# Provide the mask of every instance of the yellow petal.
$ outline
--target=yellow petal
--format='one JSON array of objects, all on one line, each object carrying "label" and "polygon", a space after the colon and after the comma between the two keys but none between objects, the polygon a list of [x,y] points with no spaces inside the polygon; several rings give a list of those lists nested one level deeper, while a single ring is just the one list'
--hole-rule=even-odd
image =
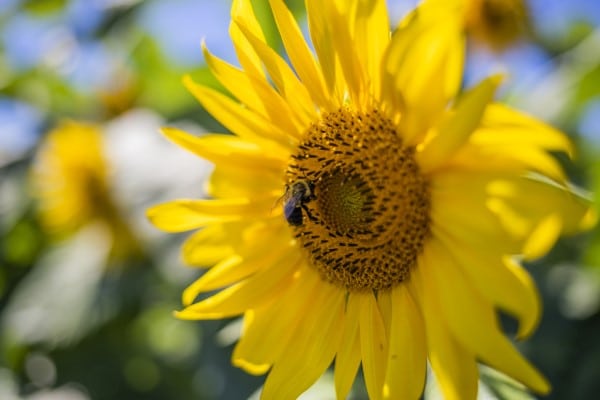
[{"label": "yellow petal", "polygon": [[210,54],[203,42],[203,50],[205,59],[211,71],[221,84],[241,102],[286,132],[295,137],[300,137],[304,128],[301,122],[293,112],[286,101],[274,89],[264,77],[257,77],[241,70]]},{"label": "yellow petal", "polygon": [[345,80],[346,88],[350,101],[360,107],[366,104],[368,90],[367,81],[366,70],[362,60],[362,56],[355,45],[354,34],[356,19],[356,8],[359,0],[352,0],[348,1],[340,1],[318,2],[319,12],[324,13],[330,31],[335,38],[332,42],[335,53],[337,56],[341,72]]},{"label": "yellow petal", "polygon": [[453,113],[447,116],[436,128],[437,133],[429,142],[425,143],[421,151],[417,153],[417,160],[420,166],[425,173],[429,172],[443,164],[454,155],[457,150],[462,147],[479,124],[482,115],[487,105],[492,98],[497,87],[500,82],[499,76],[488,78],[466,93],[460,100]]},{"label": "yellow petal", "polygon": [[198,137],[176,128],[164,127],[161,131],[167,138],[190,151],[216,164],[229,164],[233,163],[238,166],[258,171],[274,172],[279,173],[285,169],[287,165],[289,154],[274,151],[280,150],[275,147],[270,147],[264,148],[252,141],[242,139],[235,136],[220,134],[208,134]]},{"label": "yellow petal", "polygon": [[581,231],[589,212],[591,203],[584,193],[580,193],[577,189],[565,187],[542,177],[533,176],[526,179],[499,179],[491,182],[486,188],[490,196],[494,197],[495,202],[490,205],[491,209],[498,212],[506,229],[517,235],[529,236],[542,220],[555,213],[561,217],[564,234],[573,234]]},{"label": "yellow petal", "polygon": [[471,139],[474,143],[491,145],[498,144],[511,144],[517,147],[523,145],[532,145],[546,149],[566,152],[569,156],[573,157],[574,153],[574,148],[567,136],[539,120],[522,113],[507,106],[497,103],[492,103],[487,107],[482,119],[481,124],[482,130],[474,134]]},{"label": "yellow petal", "polygon": [[362,59],[365,66],[364,68],[369,84],[369,91],[374,95],[376,99],[380,99],[381,81],[381,61],[390,39],[390,29],[386,3],[384,1],[372,0],[358,0],[356,6],[356,17],[355,28],[353,36],[357,54],[362,55]]},{"label": "yellow petal", "polygon": [[526,260],[533,260],[541,257],[548,253],[556,242],[557,241],[562,230],[562,221],[560,217],[556,212],[542,219],[532,231],[526,241],[523,247],[523,255]]},{"label": "yellow petal", "polygon": [[451,251],[462,271],[474,286],[486,299],[517,318],[519,322],[517,337],[524,338],[532,334],[538,324],[541,313],[541,302],[536,286],[527,272],[514,260],[509,257],[482,249],[478,243],[474,243],[465,238],[452,236],[453,225],[434,231],[435,236]]},{"label": "yellow petal", "polygon": [[453,171],[447,170],[443,173],[434,174],[431,184],[431,218],[433,226],[443,229],[451,227],[448,231],[452,236],[465,239],[482,249],[489,250],[493,253],[516,254],[520,252],[521,242],[504,229],[499,216],[486,207],[487,198],[486,187],[492,179],[486,174],[477,174],[460,171]]},{"label": "yellow petal", "polygon": [[289,346],[284,349],[284,353],[274,365],[268,376],[264,386],[261,398],[266,399],[295,399],[313,384],[323,373],[331,363],[340,342],[342,332],[340,328],[342,321],[345,294],[342,289],[322,281],[321,290],[313,300],[313,307],[311,312],[303,316],[301,327],[293,331]]},{"label": "yellow petal", "polygon": [[183,199],[157,205],[147,209],[147,217],[157,228],[170,232],[180,232],[197,228],[217,222],[237,221],[247,218],[267,218],[271,215],[273,206],[277,200],[276,196],[252,200],[245,198],[237,198],[216,200],[193,200]]},{"label": "yellow petal", "polygon": [[[242,263],[243,259],[237,254],[233,254],[219,261],[210,271],[217,271],[222,278],[224,273],[231,273],[232,271],[235,273],[232,277],[232,281],[237,282],[239,275],[242,275],[242,278],[254,271],[251,271],[247,274],[239,273],[246,270],[243,268],[238,268]],[[202,277],[196,280],[185,289],[182,294],[182,304],[186,307],[192,304],[200,293],[207,290],[210,290],[211,276],[209,276],[207,283],[206,272]],[[219,288],[225,284],[221,285],[220,284],[214,285],[213,289]]]},{"label": "yellow petal", "polygon": [[295,19],[282,0],[270,0],[270,4],[284,45],[288,56],[296,72],[308,90],[312,99],[315,104],[333,111],[335,105],[331,103],[331,98],[325,87],[322,75]]},{"label": "yellow petal", "polygon": [[[554,214],[560,217],[562,225],[562,232],[566,234],[576,233],[588,228],[593,219],[590,215],[590,200],[580,190],[562,185],[537,175],[531,175],[526,178],[513,175],[509,173],[494,173],[455,169],[447,169],[432,176],[432,221],[443,226],[452,226],[453,234],[468,237],[483,248],[498,246],[495,251],[502,251],[508,254],[522,254],[525,242],[543,220]],[[551,235],[537,236],[549,239]],[[548,247],[552,244],[547,241],[544,246]]]},{"label": "yellow petal", "polygon": [[[252,47],[244,35],[233,21],[229,28],[229,32],[240,63],[246,73],[259,78],[265,78],[265,75],[261,59],[258,54],[254,51]],[[243,21],[246,27],[251,31],[253,35],[264,41],[265,38],[260,25],[255,16],[250,0],[233,0],[231,11],[232,21],[238,20]]]},{"label": "yellow petal", "polygon": [[561,166],[554,157],[547,153],[544,149],[528,145],[519,145],[517,141],[513,143],[508,142],[495,144],[475,145],[470,141],[449,160],[446,166],[451,167],[455,166],[464,169],[497,172],[512,172],[516,175],[521,175],[528,171],[535,171],[551,178],[561,183],[565,183],[567,179]]},{"label": "yellow petal", "polygon": [[412,288],[411,292],[416,294],[416,302],[421,306],[421,313],[424,319],[427,342],[428,357],[438,383],[446,400],[475,400],[477,396],[478,372],[474,354],[456,340],[450,331],[444,318],[437,297],[436,287],[431,284],[432,265],[437,262],[437,254],[431,246],[426,246],[421,257],[417,268],[412,272],[410,285]]},{"label": "yellow petal", "polygon": [[272,235],[281,239],[283,244],[286,244],[284,237],[286,231],[289,235],[287,223],[282,221],[278,223],[272,220],[251,221],[244,220],[235,222],[212,224],[190,236],[183,245],[182,251],[185,262],[193,265],[207,267],[215,264],[219,261],[233,254],[241,254],[245,256],[256,252],[257,243],[263,243],[265,235]]},{"label": "yellow petal", "polygon": [[[206,193],[217,198],[240,197],[250,197],[273,196],[274,199],[281,199],[284,193],[284,186],[283,169],[275,173],[271,170],[267,171],[262,171],[257,168],[251,168],[235,165],[233,162],[229,164],[220,164],[215,167],[206,185]],[[272,205],[272,216],[279,215],[282,207],[281,201],[275,200]]]},{"label": "yellow petal", "polygon": [[434,238],[429,245],[436,256],[428,266],[427,276],[431,281],[434,292],[439,298],[441,314],[457,341],[486,363],[523,383],[537,392],[544,394],[550,390],[550,386],[543,376],[524,359],[502,333],[498,324],[492,305],[483,298],[464,278],[450,253]]},{"label": "yellow petal", "polygon": [[391,323],[393,310],[392,301],[392,294],[390,289],[385,291],[378,291],[376,297],[377,303],[382,319],[384,323],[385,331],[385,337],[389,339],[390,335]]},{"label": "yellow petal", "polygon": [[[246,355],[242,350],[243,357],[239,355],[239,349],[242,348],[241,344],[246,344],[257,338],[262,339],[262,335],[256,335],[257,332],[271,332],[277,329],[277,325],[273,325],[273,322],[270,304],[264,307],[246,311],[243,318],[243,327],[241,336],[234,350],[232,358],[232,365],[242,369],[246,372],[253,375],[260,375],[264,374],[271,368],[272,360],[270,356],[254,357]],[[260,348],[264,349],[264,346],[253,345],[251,346],[244,346],[244,350],[247,348],[255,349]],[[271,361],[265,361],[265,358],[269,358]],[[279,341],[282,342],[282,337],[279,337]]]},{"label": "yellow petal", "polygon": [[294,271],[298,268],[301,257],[300,252],[290,252],[276,262],[266,265],[264,269],[245,280],[219,292],[211,297],[189,306],[175,314],[180,319],[220,319],[235,316],[243,313],[249,309],[256,308],[274,298],[291,284]]},{"label": "yellow petal", "polygon": [[323,282],[315,271],[305,266],[300,268],[291,285],[285,290],[280,290],[271,302],[247,313],[244,322],[244,329],[241,337],[233,352],[232,361],[234,365],[254,374],[261,374],[267,371],[273,363],[279,360],[284,350],[288,346],[293,333],[298,330],[303,331],[301,326],[303,319],[297,317],[309,315],[313,312],[314,305],[313,300],[321,292]]},{"label": "yellow petal", "polygon": [[384,392],[384,399],[418,399],[422,393],[425,381],[427,357],[423,322],[419,311],[405,286],[401,285],[391,290],[392,306],[389,352]]},{"label": "yellow petal", "polygon": [[294,112],[306,126],[317,118],[316,108],[307,89],[298,79],[285,60],[264,42],[254,35],[242,20],[235,20],[240,29],[261,59],[279,93],[284,97]]},{"label": "yellow petal", "polygon": [[260,144],[266,141],[272,141],[272,146],[279,145],[281,155],[293,151],[297,138],[287,133],[267,119],[252,111],[225,95],[211,88],[197,84],[188,76],[184,76],[183,82],[186,87],[196,98],[201,103],[205,109],[229,130],[244,139],[256,142]]},{"label": "yellow petal", "polygon": [[283,238],[279,235],[272,234],[254,242],[250,253],[242,255],[238,254],[234,254],[222,260],[206,272],[183,292],[182,302],[184,306],[190,305],[200,293],[217,289],[234,284],[261,270],[271,268],[280,263],[288,257],[294,258],[290,255],[298,251],[294,248],[290,247],[290,239]]},{"label": "yellow petal", "polygon": [[[241,238],[237,235],[229,235],[233,232],[237,232],[237,229],[228,229],[225,224],[214,224],[206,227],[187,238],[182,247],[182,251],[184,262],[191,265],[206,266],[210,266],[227,257],[232,255],[236,246],[231,243],[236,242],[238,247]],[[241,224],[235,224],[237,228],[241,228]]]},{"label": "yellow petal", "polygon": [[454,97],[462,78],[462,70],[464,47],[459,16],[453,8],[449,7],[442,13],[430,7],[420,7],[418,10],[408,15],[393,35],[382,59],[382,100],[393,110],[399,110],[402,114],[400,129],[407,143],[415,144],[438,119],[450,99]]},{"label": "yellow petal", "polygon": [[363,373],[365,380],[365,384],[370,398],[376,400],[382,398],[387,362],[387,356],[388,344],[386,336],[384,323],[382,318],[376,300],[371,292],[366,294],[360,294],[360,325],[359,329],[360,335],[361,352],[363,367]]},{"label": "yellow petal", "polygon": [[360,310],[359,295],[349,294],[344,317],[342,330],[343,334],[335,361],[335,366],[334,379],[337,399],[343,399],[347,398],[357,374],[361,359],[361,351],[359,337],[359,322]]},{"label": "yellow petal", "polygon": [[329,92],[336,97],[332,98],[336,105],[341,104],[342,99],[338,97],[336,91],[336,75],[338,75],[336,58],[334,46],[334,39],[327,15],[323,10],[328,4],[318,0],[307,0],[305,2],[307,13],[309,29],[313,45],[317,54],[325,83]]}]

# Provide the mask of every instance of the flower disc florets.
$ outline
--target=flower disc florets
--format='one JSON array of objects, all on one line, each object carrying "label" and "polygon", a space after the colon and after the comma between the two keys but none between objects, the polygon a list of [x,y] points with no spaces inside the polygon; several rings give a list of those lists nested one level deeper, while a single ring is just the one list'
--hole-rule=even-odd
[{"label": "flower disc florets", "polygon": [[404,145],[393,123],[376,110],[360,113],[345,109],[323,115],[321,120],[310,127],[292,158],[287,172],[288,186],[300,180],[309,182],[314,191],[312,200],[303,203],[304,213],[302,223],[295,228],[295,236],[308,253],[312,264],[326,280],[354,291],[387,289],[407,279],[422,249],[429,231],[430,198],[427,181],[421,173],[414,157],[415,149]]}]

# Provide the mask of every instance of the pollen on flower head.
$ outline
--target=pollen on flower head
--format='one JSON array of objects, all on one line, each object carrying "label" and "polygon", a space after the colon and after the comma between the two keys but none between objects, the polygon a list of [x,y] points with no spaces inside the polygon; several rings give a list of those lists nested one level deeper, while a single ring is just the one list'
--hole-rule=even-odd
[{"label": "pollen on flower head", "polygon": [[326,280],[352,291],[389,289],[407,279],[429,233],[430,198],[427,180],[420,172],[414,157],[415,148],[403,145],[402,139],[393,123],[376,110],[365,112],[357,112],[345,108],[323,115],[321,120],[310,127],[292,158],[287,171],[288,183],[306,179],[314,188],[314,200],[307,202],[303,223],[296,227],[295,236],[307,253],[311,263]]}]

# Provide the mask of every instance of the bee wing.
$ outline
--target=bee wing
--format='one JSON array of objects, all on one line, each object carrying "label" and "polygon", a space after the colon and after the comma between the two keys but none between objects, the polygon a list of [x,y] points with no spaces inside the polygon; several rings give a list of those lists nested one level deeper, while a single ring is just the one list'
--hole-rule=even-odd
[{"label": "bee wing", "polygon": [[286,200],[284,204],[284,214],[286,219],[289,219],[294,212],[297,207],[298,209],[298,203],[296,198],[295,197],[291,197],[287,199]]}]

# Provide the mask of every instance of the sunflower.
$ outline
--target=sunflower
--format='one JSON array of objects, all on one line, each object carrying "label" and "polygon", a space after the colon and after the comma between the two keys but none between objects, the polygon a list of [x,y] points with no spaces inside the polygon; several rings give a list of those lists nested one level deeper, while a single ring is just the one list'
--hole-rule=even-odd
[{"label": "sunflower", "polygon": [[112,241],[112,255],[118,258],[138,254],[140,250],[138,242],[120,213],[111,193],[110,176],[110,166],[105,156],[105,146],[102,128],[97,125],[67,120],[60,123],[46,135],[35,157],[30,178],[32,196],[37,200],[37,209],[43,228],[54,238],[68,238],[83,227],[93,223],[100,223],[104,226]]},{"label": "sunflower", "polygon": [[518,338],[530,336],[540,317],[540,302],[533,281],[519,262],[546,254],[560,233],[576,233],[590,224],[589,202],[569,187],[564,172],[548,151],[572,153],[570,142],[560,133],[532,118],[492,101],[499,77],[490,77],[457,98],[463,64],[462,9],[425,2],[390,32],[385,1],[305,1],[314,54],[283,0],[269,1],[290,64],[269,46],[248,0],[234,0],[230,33],[242,68],[233,67],[203,48],[208,67],[233,97],[184,77],[184,83],[205,108],[235,135],[209,134],[198,137],[174,128],[164,128],[164,134],[177,144],[216,164],[207,188],[211,199],[181,199],[149,208],[148,217],[160,229],[175,232],[203,228],[189,237],[182,248],[185,262],[210,268],[183,292],[184,309],[175,314],[182,319],[219,319],[243,315],[243,331],[233,353],[233,363],[252,374],[268,374],[261,395],[267,399],[292,399],[308,389],[333,362],[337,398],[346,398],[361,365],[370,398],[411,399],[422,394],[428,360],[447,399],[476,398],[479,360],[544,394],[551,388],[545,378],[521,356],[499,326],[497,311],[505,312],[519,320]]},{"label": "sunflower", "polygon": [[465,2],[465,27],[469,35],[477,42],[485,45],[495,51],[501,51],[509,47],[519,41],[527,32],[530,27],[529,15],[526,0],[461,0]]}]

